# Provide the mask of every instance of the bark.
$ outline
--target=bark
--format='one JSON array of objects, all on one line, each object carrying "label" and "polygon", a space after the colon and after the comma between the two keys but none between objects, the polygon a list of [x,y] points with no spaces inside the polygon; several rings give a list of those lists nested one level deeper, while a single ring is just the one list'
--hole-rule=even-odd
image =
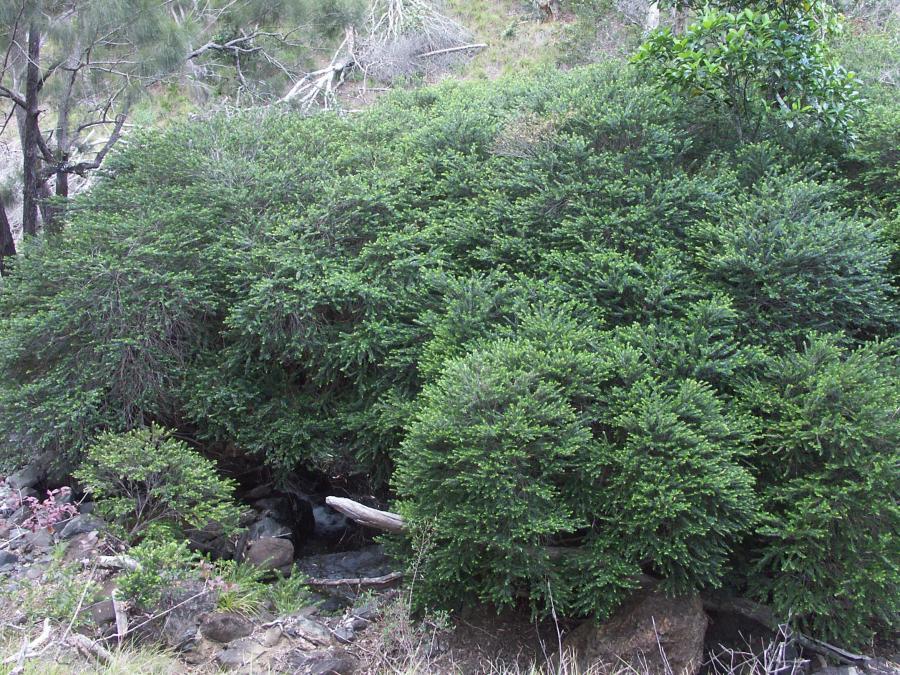
[{"label": "bark", "polygon": [[24,187],[23,192],[23,235],[36,235],[38,223],[38,206],[40,194],[40,138],[38,98],[41,84],[40,61],[40,32],[36,25],[31,24],[28,34],[28,60],[26,68],[26,83],[24,119],[24,130],[22,142]]},{"label": "bark", "polygon": [[0,195],[0,277],[5,274],[4,257],[11,257],[16,255],[16,251],[15,244],[2,195]]}]

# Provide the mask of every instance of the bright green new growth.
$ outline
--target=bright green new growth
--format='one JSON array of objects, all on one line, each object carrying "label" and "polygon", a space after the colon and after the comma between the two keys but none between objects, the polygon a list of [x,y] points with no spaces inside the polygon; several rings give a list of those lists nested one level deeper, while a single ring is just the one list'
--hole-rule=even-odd
[{"label": "bright green new growth", "polygon": [[202,528],[211,523],[217,523],[226,533],[236,527],[240,512],[233,500],[234,482],[218,475],[214,463],[189,448],[185,442],[172,436],[171,432],[154,425],[121,434],[104,433],[88,448],[84,461],[74,474],[95,501],[98,512],[124,531],[129,540],[141,540],[148,532],[161,527],[173,527],[180,530]]}]

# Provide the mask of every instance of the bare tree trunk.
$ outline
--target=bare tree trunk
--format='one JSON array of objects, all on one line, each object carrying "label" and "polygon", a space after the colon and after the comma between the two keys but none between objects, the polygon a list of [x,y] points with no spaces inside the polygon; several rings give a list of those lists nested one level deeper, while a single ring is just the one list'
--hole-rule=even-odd
[{"label": "bare tree trunk", "polygon": [[28,61],[26,69],[26,85],[24,119],[24,130],[22,142],[24,187],[23,192],[23,235],[36,235],[38,220],[38,202],[40,194],[40,155],[39,142],[40,137],[38,99],[41,75],[39,66],[40,58],[40,32],[34,23],[29,27],[28,40]]},{"label": "bare tree trunk", "polygon": [[16,255],[15,243],[13,238],[11,229],[2,195],[0,195],[0,276],[3,276],[5,272],[4,263],[4,258]]},{"label": "bare tree trunk", "polygon": [[657,29],[659,25],[660,13],[658,0],[654,0],[648,7],[644,23],[644,31],[648,33]]}]

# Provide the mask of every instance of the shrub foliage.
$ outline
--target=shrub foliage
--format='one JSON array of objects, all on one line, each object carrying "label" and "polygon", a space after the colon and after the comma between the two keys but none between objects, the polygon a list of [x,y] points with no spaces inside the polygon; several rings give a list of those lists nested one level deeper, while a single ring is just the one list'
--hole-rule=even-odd
[{"label": "shrub foliage", "polygon": [[[478,599],[506,605],[526,596],[537,613],[547,611],[550,593],[561,612],[606,614],[643,573],[660,576],[673,591],[726,584],[763,598],[816,632],[859,642],[897,615],[897,532],[896,357],[890,347],[899,314],[888,261],[898,252],[884,220],[892,211],[892,165],[861,118],[857,150],[838,147],[817,127],[786,131],[779,120],[760,117],[760,143],[735,144],[728,115],[692,100],[667,101],[626,67],[599,67],[492,83],[458,83],[395,95],[356,117],[302,117],[276,111],[219,116],[129,138],[96,188],[73,203],[68,227],[56,238],[30,243],[0,290],[0,446],[7,458],[50,450],[70,465],[87,456],[83,480],[109,490],[111,477],[159,471],[195,478],[224,501],[229,489],[199,457],[149,424],[163,424],[206,444],[230,444],[286,473],[300,467],[371,475],[396,494],[398,507],[433,542],[418,590],[421,602],[453,606]],[[177,508],[186,525],[222,514]]]}]

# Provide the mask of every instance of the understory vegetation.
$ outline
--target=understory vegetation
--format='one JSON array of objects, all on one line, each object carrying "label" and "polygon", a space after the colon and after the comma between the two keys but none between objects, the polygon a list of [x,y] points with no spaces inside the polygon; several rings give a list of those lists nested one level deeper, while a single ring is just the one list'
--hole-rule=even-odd
[{"label": "understory vegetation", "polygon": [[[829,101],[805,89],[783,111],[769,101],[770,83],[755,81],[741,103],[659,86],[673,78],[664,34],[630,66],[617,63],[483,82],[459,82],[394,94],[360,114],[302,116],[277,109],[226,113],[127,136],[106,160],[98,186],[70,202],[62,232],[29,241],[0,288],[0,450],[7,465],[46,451],[104,498],[110,515],[138,539],[147,517],[200,528],[208,520],[234,521],[230,482],[216,477],[209,461],[154,425],[170,428],[199,448],[233,446],[285,475],[299,468],[368,476],[428,545],[414,590],[418,607],[455,608],[470,602],[528,606],[537,614],[607,617],[646,573],[662,579],[670,592],[719,587],[760,600],[814,636],[858,646],[895,627],[900,603],[900,386],[897,283],[900,111],[892,84],[862,83],[852,96],[841,70],[842,111],[833,118],[807,103]],[[176,471],[206,496],[168,488],[157,494],[157,512],[133,515],[131,493],[102,494],[114,475]],[[684,38],[702,50],[702,23]],[[695,74],[681,72],[679,87],[692,88]],[[705,30],[738,19],[717,14]]]}]

